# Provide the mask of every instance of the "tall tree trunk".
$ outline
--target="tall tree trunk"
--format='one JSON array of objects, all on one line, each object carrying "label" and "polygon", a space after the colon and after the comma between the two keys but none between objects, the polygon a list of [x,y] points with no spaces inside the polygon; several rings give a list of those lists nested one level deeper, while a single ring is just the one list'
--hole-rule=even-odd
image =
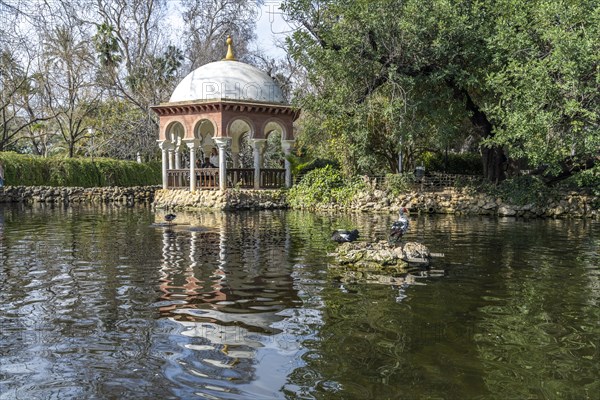
[{"label": "tall tree trunk", "polygon": [[[502,148],[498,146],[481,147],[484,178],[491,182],[498,183],[506,179],[505,168],[507,158]],[[463,91],[466,98],[466,107],[471,113],[470,120],[483,139],[493,137],[493,126],[485,114],[473,101],[467,91]]]}]

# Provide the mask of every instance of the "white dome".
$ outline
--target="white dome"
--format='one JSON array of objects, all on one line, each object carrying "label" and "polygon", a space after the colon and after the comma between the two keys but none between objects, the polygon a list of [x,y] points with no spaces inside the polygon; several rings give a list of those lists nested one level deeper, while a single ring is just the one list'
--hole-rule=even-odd
[{"label": "white dome", "polygon": [[170,102],[217,100],[224,99],[231,100],[254,101],[274,103],[285,103],[280,87],[267,74],[248,64],[231,60],[223,60],[204,65],[191,72],[178,85],[171,96]]}]

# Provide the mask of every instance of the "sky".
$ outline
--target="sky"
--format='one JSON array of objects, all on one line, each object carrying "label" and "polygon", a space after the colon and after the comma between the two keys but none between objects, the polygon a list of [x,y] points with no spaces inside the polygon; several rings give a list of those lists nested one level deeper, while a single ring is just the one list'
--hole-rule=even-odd
[{"label": "sky", "polygon": [[279,0],[265,0],[263,5],[260,8],[259,18],[257,22],[257,43],[260,48],[265,50],[272,58],[280,58],[284,56],[285,52],[275,46],[276,40],[282,40],[293,31],[293,27],[285,21],[283,14],[279,8],[281,3]]},{"label": "sky", "polygon": [[[287,35],[292,34],[293,27],[285,21],[282,11],[279,9],[282,2],[281,0],[264,0],[263,5],[256,5],[259,9],[257,14],[258,18],[256,22],[256,32],[257,36],[256,45],[268,55],[272,58],[284,58],[285,52],[281,49],[276,47],[275,44],[278,41],[283,41]],[[177,26],[181,24],[180,20],[177,16],[176,9],[180,3],[176,0],[170,3],[171,11],[169,22],[172,26]]]}]

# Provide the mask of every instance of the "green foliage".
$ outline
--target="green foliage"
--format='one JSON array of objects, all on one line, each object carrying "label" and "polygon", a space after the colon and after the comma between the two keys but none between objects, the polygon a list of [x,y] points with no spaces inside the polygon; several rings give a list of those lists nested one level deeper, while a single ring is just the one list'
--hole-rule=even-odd
[{"label": "green foliage", "polygon": [[119,46],[119,43],[113,26],[106,22],[97,25],[97,32],[92,38],[97,54],[98,60],[102,66],[111,69],[116,68],[122,60],[122,50]]},{"label": "green foliage", "polygon": [[292,155],[288,155],[288,159],[291,163],[292,168],[292,172],[294,176],[298,176],[303,175],[313,170],[323,168],[329,165],[330,166],[335,169],[339,169],[339,164],[335,160],[331,160],[318,158],[311,159],[308,161],[305,159]]},{"label": "green foliage", "polygon": [[159,162],[140,164],[134,162],[109,159],[97,159],[93,161],[87,159],[73,158],[45,158],[28,155],[21,155],[10,152],[0,152],[0,162],[4,167],[6,185],[17,186],[95,187],[112,186],[126,187],[131,186],[158,185],[161,180],[161,167]]},{"label": "green foliage", "polygon": [[586,189],[590,191],[593,195],[600,197],[600,166],[595,166],[595,167],[581,172],[568,179],[565,183],[567,185],[573,187],[577,189]]},{"label": "green foliage", "polygon": [[447,153],[447,165],[446,163],[445,154],[441,152],[426,152],[422,154],[421,159],[426,170],[427,171],[445,172],[451,174],[480,175],[482,174],[482,166],[481,157],[479,154],[471,153]]},{"label": "green foliage", "polygon": [[315,169],[307,173],[299,183],[291,188],[288,195],[288,201],[292,207],[310,207],[319,204],[349,204],[357,193],[365,189],[365,185],[363,181],[357,178],[351,179],[345,178],[339,171],[334,169],[330,164],[323,168]]},{"label": "green foliage", "polygon": [[[320,156],[338,159],[346,171],[366,173],[394,171],[399,149],[405,153],[408,167],[426,149],[436,151],[482,144],[485,156],[491,148],[496,156],[485,162],[486,176],[492,179],[501,177],[502,151],[533,166],[548,164],[553,172],[562,168],[562,162],[573,153],[578,161],[591,158],[600,146],[599,110],[600,54],[598,47],[600,32],[600,9],[596,0],[565,1],[551,0],[452,1],[388,0],[324,1],[286,0],[282,6],[289,18],[307,29],[297,29],[288,41],[290,54],[307,72],[308,83],[296,96],[303,109],[299,141]],[[468,172],[469,164],[456,169]],[[466,140],[470,135],[477,140]]]},{"label": "green foliage", "polygon": [[547,187],[539,177],[533,176],[522,176],[506,180],[497,186],[488,185],[483,188],[491,194],[499,197],[503,200],[511,204],[518,205],[534,204],[539,205],[544,205],[556,197],[556,190]]},{"label": "green foliage", "polygon": [[144,65],[138,65],[134,72],[127,76],[126,82],[130,89],[137,91],[144,91],[148,90],[153,86],[164,88],[171,84],[176,75],[177,70],[181,66],[184,59],[182,51],[175,46],[169,45],[162,55],[148,57]]},{"label": "green foliage", "polygon": [[411,190],[414,183],[414,174],[410,173],[405,173],[403,174],[386,174],[384,183],[386,190],[390,192],[393,196],[397,196],[401,194],[405,193]]},{"label": "green foliage", "polygon": [[580,158],[586,158],[596,153],[600,145],[599,124],[600,114],[598,85],[600,81],[598,39],[600,35],[600,8],[596,0],[585,0],[570,2],[539,0],[524,3],[504,0],[498,7],[491,7],[494,32],[488,38],[488,46],[496,52],[497,67],[487,75],[487,86],[496,93],[498,100],[488,105],[489,113],[501,123],[496,125],[496,133],[493,142],[510,148],[512,156],[519,158],[526,157],[531,165],[547,164],[556,166],[573,152]]}]

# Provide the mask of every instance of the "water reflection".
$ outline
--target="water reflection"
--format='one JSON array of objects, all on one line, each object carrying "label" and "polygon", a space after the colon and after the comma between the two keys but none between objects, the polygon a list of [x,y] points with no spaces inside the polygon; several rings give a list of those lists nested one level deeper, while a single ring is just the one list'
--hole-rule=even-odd
[{"label": "water reflection", "polygon": [[395,301],[400,289],[376,285],[340,285],[327,278],[328,253],[337,245],[328,240],[333,228],[360,228],[362,240],[383,240],[395,215],[317,215],[303,212],[179,213],[175,227],[154,227],[151,223],[162,218],[149,209],[18,207],[0,206],[0,398],[236,398],[241,399],[310,398],[327,399],[414,398],[591,398],[598,392],[600,269],[598,222],[583,221],[534,221],[455,217],[415,217],[409,239],[424,242],[432,251],[445,253],[446,276],[420,279],[421,284],[404,288],[402,302]]},{"label": "water reflection", "polygon": [[[154,303],[163,318],[167,318],[181,327],[177,333],[178,355],[171,357],[167,374],[183,386],[188,386],[191,379],[204,388],[204,396],[247,396],[259,387],[270,397],[277,397],[279,388],[285,383],[289,352],[297,352],[300,347],[297,339],[289,340],[286,323],[282,324],[301,303],[292,277],[293,265],[289,263],[290,234],[285,225],[285,213],[271,213],[236,214],[228,213],[206,213],[199,215],[180,213],[177,225],[160,229],[162,236],[162,261],[160,269],[160,300]],[[270,367],[282,372],[277,380],[277,374],[261,374],[267,359]],[[253,384],[249,392],[242,386]],[[262,364],[258,370],[255,364]]]}]

